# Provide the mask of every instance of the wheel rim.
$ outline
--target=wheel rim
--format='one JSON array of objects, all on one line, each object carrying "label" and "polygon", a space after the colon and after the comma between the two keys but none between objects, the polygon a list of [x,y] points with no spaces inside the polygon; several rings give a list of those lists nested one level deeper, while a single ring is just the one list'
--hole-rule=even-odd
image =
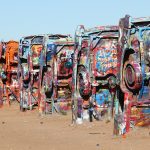
[{"label": "wheel rim", "polygon": [[125,70],[125,79],[127,84],[132,87],[134,85],[135,81],[135,72],[134,68],[130,65],[128,65]]},{"label": "wheel rim", "polygon": [[124,77],[125,84],[129,90],[139,90],[141,88],[142,82],[142,75],[141,68],[140,64],[132,61],[133,62],[127,61],[124,65],[123,74],[124,74],[123,78]]},{"label": "wheel rim", "polygon": [[79,67],[78,78],[78,89],[81,96],[86,96],[90,95],[90,91],[91,91],[90,87],[90,83],[88,79],[88,74],[85,68],[81,67],[80,69]]}]

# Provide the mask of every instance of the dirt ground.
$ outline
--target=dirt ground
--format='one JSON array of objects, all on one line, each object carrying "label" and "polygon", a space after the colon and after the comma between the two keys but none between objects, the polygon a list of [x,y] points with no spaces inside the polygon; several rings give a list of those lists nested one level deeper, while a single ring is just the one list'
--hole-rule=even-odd
[{"label": "dirt ground", "polygon": [[150,127],[142,128],[135,128],[128,134],[124,137],[114,137],[112,134],[113,126],[113,122],[107,123],[104,121],[98,121],[100,122],[95,121],[91,123],[87,122],[81,125],[71,125],[71,113],[68,113],[68,115],[62,115],[58,114],[43,116],[39,116],[38,112],[37,110],[24,112],[19,112],[19,105],[14,104],[10,107],[3,106],[0,110],[0,150],[150,150]]}]

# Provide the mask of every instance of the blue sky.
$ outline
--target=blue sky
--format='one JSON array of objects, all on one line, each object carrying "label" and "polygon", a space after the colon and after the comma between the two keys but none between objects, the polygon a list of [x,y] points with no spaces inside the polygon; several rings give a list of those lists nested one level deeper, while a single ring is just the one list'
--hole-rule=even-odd
[{"label": "blue sky", "polygon": [[118,24],[119,18],[125,16],[125,14],[129,14],[134,17],[150,16],[150,0],[0,0],[0,40],[2,39],[6,41],[11,39],[18,40],[20,37],[34,34],[47,33],[53,33],[69,34],[74,35],[75,30],[77,25],[83,24],[87,27],[92,27],[100,25],[113,25]]}]

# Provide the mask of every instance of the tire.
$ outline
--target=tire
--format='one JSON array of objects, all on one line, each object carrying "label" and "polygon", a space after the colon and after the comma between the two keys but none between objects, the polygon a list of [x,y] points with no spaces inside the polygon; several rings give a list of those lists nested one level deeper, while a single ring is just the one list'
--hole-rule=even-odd
[{"label": "tire", "polygon": [[138,62],[137,63],[135,59],[133,59],[132,55],[133,55],[135,54],[130,54],[129,58],[127,58],[129,59],[125,61],[123,68],[123,79],[128,90],[133,91],[131,92],[135,91],[139,91],[142,85],[142,73],[140,64]]},{"label": "tire", "polygon": [[89,75],[84,66],[80,66],[78,69],[77,80],[77,89],[82,98],[88,99],[91,95],[91,86],[89,80]]}]

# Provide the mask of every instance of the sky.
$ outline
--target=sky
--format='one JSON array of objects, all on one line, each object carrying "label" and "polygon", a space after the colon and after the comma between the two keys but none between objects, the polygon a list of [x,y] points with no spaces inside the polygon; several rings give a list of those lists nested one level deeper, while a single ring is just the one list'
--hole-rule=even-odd
[{"label": "sky", "polygon": [[0,40],[8,41],[9,40],[19,40],[23,36],[38,34],[71,34],[73,37],[74,35],[77,25],[83,24],[86,28],[93,27],[103,25],[118,25],[118,20],[128,14],[133,17],[139,17],[150,16],[150,0],[0,0]]}]

